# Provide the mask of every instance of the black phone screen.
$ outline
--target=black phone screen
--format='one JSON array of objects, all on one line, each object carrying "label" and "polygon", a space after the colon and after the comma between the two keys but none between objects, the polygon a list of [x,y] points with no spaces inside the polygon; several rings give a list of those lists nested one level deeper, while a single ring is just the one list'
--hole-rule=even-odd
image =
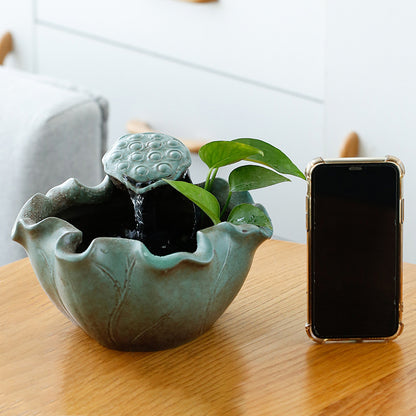
[{"label": "black phone screen", "polygon": [[313,333],[320,338],[361,338],[394,336],[399,326],[399,309],[401,285],[400,269],[401,231],[399,220],[400,172],[394,163],[358,163],[348,164],[339,164],[321,164],[316,166],[311,173],[311,189],[310,282],[311,321]]}]

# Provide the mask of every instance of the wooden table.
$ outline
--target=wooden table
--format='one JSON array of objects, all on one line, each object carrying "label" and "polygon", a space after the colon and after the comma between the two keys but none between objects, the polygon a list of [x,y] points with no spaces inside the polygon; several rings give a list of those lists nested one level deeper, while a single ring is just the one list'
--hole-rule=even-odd
[{"label": "wooden table", "polygon": [[304,329],[306,314],[306,246],[286,242],[268,241],[258,249],[252,269],[242,290],[232,304],[210,331],[195,341],[176,349],[152,353],[130,353],[106,350],[67,320],[51,303],[38,284],[27,259],[0,268],[1,302],[0,306],[1,332],[0,415],[182,415],[396,415],[416,415],[416,265],[406,264],[404,270],[404,332],[395,342],[318,345],[309,340]]}]

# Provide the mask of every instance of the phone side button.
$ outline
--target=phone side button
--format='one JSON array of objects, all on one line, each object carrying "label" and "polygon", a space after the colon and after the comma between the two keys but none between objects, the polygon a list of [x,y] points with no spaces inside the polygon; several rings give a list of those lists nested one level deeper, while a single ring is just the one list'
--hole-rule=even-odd
[{"label": "phone side button", "polygon": [[404,220],[404,198],[400,199],[400,223],[403,224]]}]

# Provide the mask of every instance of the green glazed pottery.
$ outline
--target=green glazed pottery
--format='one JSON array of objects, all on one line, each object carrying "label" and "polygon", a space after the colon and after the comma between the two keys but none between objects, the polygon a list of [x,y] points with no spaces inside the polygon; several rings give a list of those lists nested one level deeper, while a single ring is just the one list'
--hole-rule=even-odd
[{"label": "green glazed pottery", "polygon": [[[133,351],[145,351],[172,348],[194,339],[208,330],[227,308],[239,291],[249,271],[256,248],[266,239],[271,237],[271,230],[253,225],[235,225],[225,222],[199,230],[196,234],[196,251],[190,252],[183,251],[161,256],[153,254],[141,241],[117,236],[118,225],[126,221],[125,209],[129,209],[130,200],[119,197],[121,192],[110,176],[106,176],[102,183],[95,187],[86,187],[73,178],[50,190],[46,195],[36,194],[24,206],[18,216],[11,237],[26,249],[36,274],[45,292],[61,312],[103,346],[114,349]],[[213,190],[220,202],[226,199],[228,192],[228,183],[217,178]],[[248,192],[241,192],[232,199],[229,209],[241,202],[253,203]]]}]

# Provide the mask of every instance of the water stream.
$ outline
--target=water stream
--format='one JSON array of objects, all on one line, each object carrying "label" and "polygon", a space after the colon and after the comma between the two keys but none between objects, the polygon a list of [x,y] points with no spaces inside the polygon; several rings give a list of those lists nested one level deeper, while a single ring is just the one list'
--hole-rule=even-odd
[{"label": "water stream", "polygon": [[[180,193],[167,184],[162,185],[140,194],[129,191],[130,198],[134,208],[135,226],[135,230],[126,230],[126,238],[136,239],[142,241],[151,252],[157,255],[164,255],[180,251],[194,252],[196,249],[196,234],[199,224],[199,217],[196,206],[189,200]],[[179,179],[187,182],[192,183],[188,171]]]}]

